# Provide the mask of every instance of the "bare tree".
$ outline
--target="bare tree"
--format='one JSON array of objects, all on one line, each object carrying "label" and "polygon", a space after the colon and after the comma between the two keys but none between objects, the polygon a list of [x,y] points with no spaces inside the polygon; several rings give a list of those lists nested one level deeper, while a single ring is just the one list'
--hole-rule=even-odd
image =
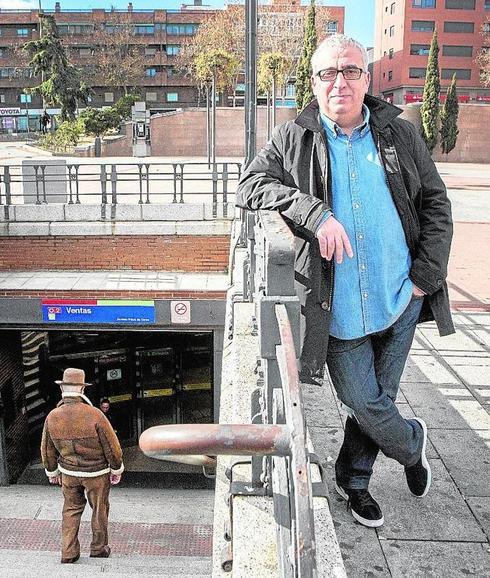
[{"label": "bare tree", "polygon": [[482,35],[484,36],[484,40],[483,45],[485,46],[481,50],[477,56],[476,61],[480,67],[480,78],[481,84],[485,87],[490,87],[490,18],[487,17],[487,19],[482,28]]}]

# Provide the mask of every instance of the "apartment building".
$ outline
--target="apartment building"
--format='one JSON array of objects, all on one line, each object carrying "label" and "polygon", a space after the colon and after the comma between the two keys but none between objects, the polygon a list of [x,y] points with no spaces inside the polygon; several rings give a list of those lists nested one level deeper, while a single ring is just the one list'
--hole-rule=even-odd
[{"label": "apartment building", "polygon": [[490,33],[490,0],[376,0],[375,50],[373,76],[373,94],[384,98],[396,104],[403,104],[421,101],[429,51],[433,31],[437,30],[440,50],[439,55],[442,95],[453,77],[456,73],[458,98],[460,102],[490,104],[490,89],[483,87],[480,82],[480,69],[476,61],[476,57],[482,49],[486,48],[484,30]]}]

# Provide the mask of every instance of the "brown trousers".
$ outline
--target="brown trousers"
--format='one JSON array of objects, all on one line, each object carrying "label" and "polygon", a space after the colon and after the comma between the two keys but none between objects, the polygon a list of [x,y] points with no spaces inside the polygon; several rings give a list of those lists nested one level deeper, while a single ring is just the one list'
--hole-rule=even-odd
[{"label": "brown trousers", "polygon": [[87,499],[92,509],[92,517],[91,521],[92,533],[92,541],[90,547],[90,554],[95,555],[100,554],[108,543],[108,526],[110,481],[108,473],[100,476],[83,478],[62,474],[62,490],[64,498],[62,517],[62,558],[71,558],[77,556],[80,552],[80,545],[78,537],[80,523]]}]

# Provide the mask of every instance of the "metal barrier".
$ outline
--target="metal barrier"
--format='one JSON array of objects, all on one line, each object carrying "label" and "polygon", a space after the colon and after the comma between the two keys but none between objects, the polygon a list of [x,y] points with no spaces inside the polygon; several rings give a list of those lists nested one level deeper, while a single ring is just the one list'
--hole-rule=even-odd
[{"label": "metal barrier", "polygon": [[[167,456],[188,454],[252,456],[249,462],[236,462],[226,471],[230,484],[228,504],[230,521],[226,535],[229,540],[233,541],[233,497],[238,496],[272,496],[277,530],[278,558],[278,569],[282,578],[316,576],[315,541],[313,507],[313,495],[327,496],[327,491],[323,481],[312,485],[310,475],[310,464],[319,462],[307,449],[306,428],[298,372],[300,303],[294,292],[294,237],[277,212],[259,212],[254,226],[254,215],[245,214],[237,247],[248,247],[243,274],[243,300],[255,303],[260,356],[257,361],[257,389],[253,392],[251,402],[251,424],[214,424],[158,426],[146,430],[140,438],[140,449],[149,456],[165,460]],[[251,463],[251,479],[245,482],[234,480],[234,466],[244,463]],[[232,547],[226,550],[222,565],[225,570],[232,570]]]},{"label": "metal barrier", "polygon": [[24,204],[26,196],[32,199],[33,204],[50,204],[50,189],[62,190],[68,204],[80,203],[103,204],[127,203],[132,204],[203,202],[210,203],[226,203],[230,201],[229,194],[234,194],[242,169],[240,162],[218,162],[208,168],[207,163],[189,162],[159,163],[150,162],[128,163],[82,163],[66,161],[66,166],[56,162],[30,160],[20,165],[11,164],[2,166],[0,176],[0,205]]}]

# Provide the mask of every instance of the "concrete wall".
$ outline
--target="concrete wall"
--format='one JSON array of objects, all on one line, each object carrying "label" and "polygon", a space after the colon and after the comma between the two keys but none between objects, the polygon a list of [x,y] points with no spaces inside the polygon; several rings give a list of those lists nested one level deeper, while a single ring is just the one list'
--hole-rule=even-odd
[{"label": "concrete wall", "polygon": [[[152,155],[159,156],[206,156],[206,109],[190,109],[184,111],[155,117],[151,119]],[[486,131],[481,128],[490,125],[490,106],[482,105],[460,104],[459,128],[460,132],[456,148],[447,156],[441,154],[438,146],[432,157],[437,161],[486,163],[490,160]],[[244,108],[217,108],[217,148],[216,153],[218,157],[245,157]],[[105,144],[105,155],[114,156],[131,154],[125,144],[131,142],[129,138]],[[260,148],[266,141],[266,107],[259,107],[257,125],[257,144]],[[404,109],[403,117],[420,127],[419,105],[408,105],[400,107]],[[277,125],[296,117],[296,109],[279,108],[277,112]]]}]

